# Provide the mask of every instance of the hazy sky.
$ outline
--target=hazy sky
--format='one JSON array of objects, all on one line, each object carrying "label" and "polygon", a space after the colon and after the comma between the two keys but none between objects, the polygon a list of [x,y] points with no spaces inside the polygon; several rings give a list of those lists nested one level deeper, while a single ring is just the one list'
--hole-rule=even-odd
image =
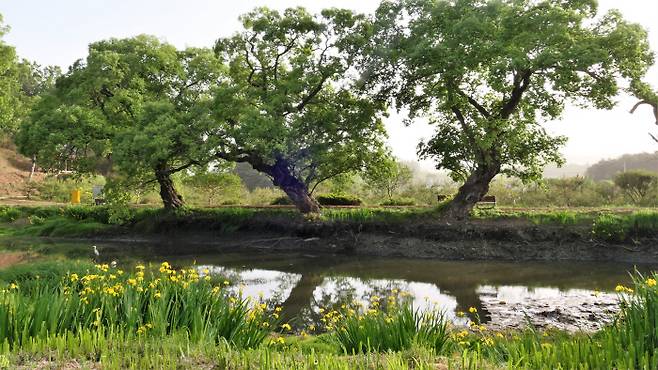
[{"label": "hazy sky", "polygon": [[[238,16],[258,6],[266,6],[281,9],[292,6],[303,6],[316,11],[329,6],[350,8],[363,12],[373,12],[380,0],[245,0],[239,1],[201,0],[0,0],[0,11],[11,30],[4,40],[15,46],[19,55],[44,65],[52,64],[59,65],[65,70],[73,61],[86,56],[87,46],[91,42],[111,37],[128,37],[143,33],[155,35],[179,47],[192,46],[211,46],[217,38],[231,34],[239,28]],[[562,151],[570,164],[591,164],[603,158],[610,158],[623,154],[658,150],[658,144],[649,137],[647,131],[658,133],[651,111],[646,105],[631,116],[628,111],[634,103],[633,97],[621,96],[617,107],[610,111],[584,110],[569,106],[562,120],[545,124],[551,133],[569,136],[569,142]],[[648,30],[652,49],[658,52],[658,0],[600,0],[600,11],[618,7],[628,20],[642,24]],[[416,145],[421,138],[429,137],[434,130],[425,124],[417,123],[405,128],[394,114],[387,122],[390,145],[398,157],[407,160],[416,160]],[[649,73],[648,81],[658,88],[658,67],[654,66]],[[425,162],[423,167],[431,167],[431,163]]]}]

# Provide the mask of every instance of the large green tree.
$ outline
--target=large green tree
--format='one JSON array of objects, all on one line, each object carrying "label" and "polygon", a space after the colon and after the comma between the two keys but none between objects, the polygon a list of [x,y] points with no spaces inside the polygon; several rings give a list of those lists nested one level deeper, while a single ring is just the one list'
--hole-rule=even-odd
[{"label": "large green tree", "polygon": [[153,37],[143,35],[127,39],[111,39],[90,44],[88,57],[74,64],[66,75],[59,79],[54,90],[40,101],[33,111],[31,122],[24,127],[20,141],[22,150],[29,154],[38,154],[44,165],[54,168],[68,167],[79,172],[95,172],[100,162],[110,161],[117,178],[122,178],[130,187],[157,181],[165,208],[176,208],[183,205],[183,199],[175,189],[171,175],[195,165],[203,166],[211,159],[208,155],[212,146],[211,91],[216,85],[222,73],[222,66],[211,50],[191,48],[182,51]]},{"label": "large green tree", "polygon": [[228,75],[216,94],[216,118],[218,122],[216,135],[224,140],[215,152],[218,158],[236,162],[247,162],[255,169],[269,176],[274,184],[285,192],[302,213],[319,212],[319,206],[311,195],[318,184],[343,173],[362,170],[367,164],[384,154],[383,143],[385,132],[380,118],[384,110],[384,105],[353,93],[350,71],[357,48],[365,43],[364,17],[345,10],[331,9],[314,16],[301,8],[288,9],[282,13],[263,7],[241,17],[244,30],[231,37],[218,40],[215,46],[216,53],[229,67]]},{"label": "large green tree", "polygon": [[643,75],[653,60],[646,38],[646,31],[638,25],[627,23],[617,10],[598,17],[596,0],[539,1],[535,0],[398,0],[383,2],[377,11],[373,29],[375,33],[362,61],[364,80],[376,88],[381,97],[393,97],[399,106],[408,108],[411,118],[425,115],[436,128],[434,137],[418,146],[421,157],[435,159],[438,168],[450,170],[454,179],[464,182],[446,210],[446,218],[466,218],[473,206],[487,193],[491,180],[500,173],[531,181],[540,178],[543,166],[550,162],[563,162],[558,151],[566,138],[550,136],[541,126],[542,121],[560,118],[566,103],[608,109],[613,106],[620,79],[635,79]]},{"label": "large green tree", "polygon": [[18,81],[18,62],[14,48],[3,41],[2,38],[8,30],[8,27],[3,24],[2,15],[0,15],[0,134],[4,134],[11,133],[15,130],[17,122],[17,107],[20,100],[20,85]]}]

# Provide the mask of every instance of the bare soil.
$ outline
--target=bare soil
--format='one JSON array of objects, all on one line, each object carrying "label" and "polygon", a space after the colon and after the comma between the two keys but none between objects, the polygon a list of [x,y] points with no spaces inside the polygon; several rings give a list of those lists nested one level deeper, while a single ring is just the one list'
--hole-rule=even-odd
[{"label": "bare soil", "polygon": [[[25,184],[29,176],[31,165],[31,160],[17,153],[15,149],[6,143],[1,143],[0,148],[0,198],[11,197],[20,197],[25,195]],[[40,181],[45,177],[45,173],[36,172],[33,177],[33,181]]]},{"label": "bare soil", "polygon": [[0,255],[0,269],[14,265],[24,260],[28,257],[25,253],[21,252],[2,252]]}]

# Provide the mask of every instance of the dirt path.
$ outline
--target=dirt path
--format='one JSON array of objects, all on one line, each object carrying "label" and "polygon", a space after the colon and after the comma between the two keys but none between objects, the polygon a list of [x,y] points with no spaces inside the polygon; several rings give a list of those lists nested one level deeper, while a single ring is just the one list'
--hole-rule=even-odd
[{"label": "dirt path", "polygon": [[0,269],[8,267],[16,264],[23,261],[27,258],[27,254],[23,252],[0,252]]}]

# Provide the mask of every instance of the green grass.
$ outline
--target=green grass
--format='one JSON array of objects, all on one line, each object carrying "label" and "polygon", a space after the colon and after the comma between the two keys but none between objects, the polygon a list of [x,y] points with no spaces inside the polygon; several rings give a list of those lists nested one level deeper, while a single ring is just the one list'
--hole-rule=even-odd
[{"label": "green grass", "polygon": [[77,334],[69,333],[35,340],[18,349],[10,350],[4,347],[0,360],[1,367],[3,357],[9,365],[4,368],[43,368],[45,363],[49,363],[54,368],[67,368],[76,363],[85,368],[122,369],[276,369],[289,369],[388,369],[392,370],[413,369],[435,369],[437,363],[449,363],[448,359],[438,359],[430,353],[421,349],[402,353],[371,353],[358,356],[345,356],[328,352],[305,351],[301,348],[285,344],[277,346],[263,346],[256,349],[238,349],[226,342],[193,341],[184,333],[175,333],[164,338],[152,337],[141,337],[121,332],[103,332],[86,330]]},{"label": "green grass", "polygon": [[[227,207],[208,209],[193,209],[185,208],[171,213],[158,208],[128,208],[124,210],[121,225],[113,225],[113,210],[107,207],[73,206],[69,207],[0,207],[0,235],[15,236],[82,237],[125,232],[142,233],[164,233],[176,230],[195,231],[199,230],[226,233],[244,230],[279,228],[306,222],[317,222],[359,225],[396,224],[434,222],[440,218],[441,208],[414,207],[398,208],[371,207],[351,208],[324,208],[320,216],[308,219],[292,208],[261,208]],[[472,213],[473,219],[493,222],[511,220],[537,225],[561,226],[589,230],[591,237],[602,241],[621,242],[640,237],[655,237],[658,233],[658,210],[631,209],[619,210],[582,208],[549,210],[522,210],[502,208],[485,209],[477,208]]]},{"label": "green grass", "polygon": [[619,286],[621,311],[614,323],[591,335],[527,329],[521,332],[491,333],[475,319],[468,329],[452,326],[440,312],[415,311],[402,292],[394,292],[388,297],[372,297],[367,307],[355,303],[323,314],[328,333],[316,336],[293,333],[277,319],[277,310],[225,293],[223,281],[198,275],[197,270],[183,269],[174,270],[167,264],[151,267],[137,266],[132,273],[81,262],[45,261],[37,264],[19,265],[0,271],[0,368],[42,367],[46,364],[62,368],[76,362],[84,367],[175,369],[181,368],[284,369],[431,369],[440,364],[454,368],[547,369],[658,369],[658,288],[655,274],[649,277],[636,274],[632,288]]}]

